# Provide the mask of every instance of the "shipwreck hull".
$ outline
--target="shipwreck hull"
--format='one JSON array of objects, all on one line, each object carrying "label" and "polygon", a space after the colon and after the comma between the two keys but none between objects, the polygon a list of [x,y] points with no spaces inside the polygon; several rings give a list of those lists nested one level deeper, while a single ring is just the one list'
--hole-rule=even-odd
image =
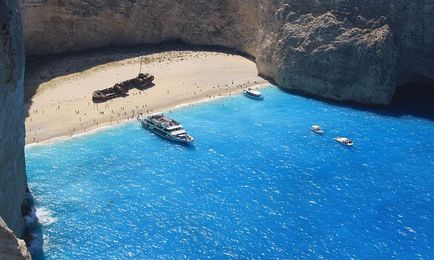
[{"label": "shipwreck hull", "polygon": [[119,83],[115,84],[113,87],[101,90],[94,91],[92,95],[92,99],[94,103],[103,102],[119,97],[126,96],[128,95],[128,91],[134,88],[143,89],[153,85],[154,76],[147,74],[140,73],[136,78],[132,79]]}]

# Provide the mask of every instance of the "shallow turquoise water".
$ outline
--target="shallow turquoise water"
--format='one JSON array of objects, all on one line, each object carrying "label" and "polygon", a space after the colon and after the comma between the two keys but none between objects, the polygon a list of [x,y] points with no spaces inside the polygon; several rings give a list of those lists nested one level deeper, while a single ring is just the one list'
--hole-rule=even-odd
[{"label": "shallow turquoise water", "polygon": [[[32,249],[35,259],[131,259],[228,258],[314,258],[343,259],[348,258],[375,259],[395,257],[410,259],[434,257],[434,122],[413,116],[397,117],[343,107],[288,94],[273,87],[263,91],[266,97],[264,101],[256,101],[240,96],[177,110],[169,115],[182,122],[185,127],[196,139],[195,146],[189,147],[170,143],[142,129],[136,121],[101,132],[48,145],[33,147],[26,150],[29,184],[34,195],[44,238],[43,251],[35,244]],[[344,135],[354,139],[355,147],[347,148],[335,142],[332,137]],[[326,132],[324,136],[315,135],[310,130],[311,124],[320,124]]]}]

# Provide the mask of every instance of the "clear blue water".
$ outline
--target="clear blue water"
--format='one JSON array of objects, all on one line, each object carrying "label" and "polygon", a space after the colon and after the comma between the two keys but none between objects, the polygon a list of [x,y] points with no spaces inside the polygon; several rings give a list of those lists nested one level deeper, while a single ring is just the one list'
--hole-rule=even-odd
[{"label": "clear blue water", "polygon": [[[97,133],[48,145],[33,147],[26,150],[29,183],[34,195],[44,239],[43,251],[33,247],[34,259],[104,259],[257,258],[270,259],[274,258],[381,259],[393,257],[404,259],[428,259],[434,256],[434,122],[410,116],[394,117],[372,112],[343,107],[288,94],[273,87],[263,91],[266,97],[262,102],[240,96],[176,110],[169,115],[179,120],[197,140],[192,148],[168,142],[142,129],[136,121]],[[338,144],[331,138],[342,134],[353,139],[356,145],[351,149]],[[324,136],[315,135],[310,130],[311,124],[320,124],[326,132]]]}]

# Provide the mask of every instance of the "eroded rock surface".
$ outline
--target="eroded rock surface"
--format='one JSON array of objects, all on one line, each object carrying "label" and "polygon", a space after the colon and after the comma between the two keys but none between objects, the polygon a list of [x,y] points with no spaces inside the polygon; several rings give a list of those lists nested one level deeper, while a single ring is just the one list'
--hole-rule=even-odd
[{"label": "eroded rock surface", "polygon": [[434,79],[434,0],[368,0],[364,1],[352,0],[183,0],[138,1],[104,0],[89,1],[67,0],[23,0],[22,4],[27,52],[31,55],[45,55],[117,44],[121,45],[151,43],[178,39],[191,44],[219,45],[235,48],[256,57],[259,74],[274,80],[282,87],[332,99],[367,103],[386,104],[391,101],[397,85],[417,81]]},{"label": "eroded rock surface", "polygon": [[28,252],[27,247],[25,241],[17,238],[13,232],[13,231],[8,228],[6,224],[0,216],[0,259],[5,259],[7,260],[12,259],[16,260],[23,259],[31,259],[30,253]]},{"label": "eroded rock surface", "polygon": [[25,199],[25,193],[27,188],[27,184],[25,172],[24,151],[24,105],[23,96],[24,50],[18,5],[16,1],[10,0],[0,0],[0,216],[11,230],[13,230],[20,238],[23,234],[23,218],[21,212],[21,207]]},{"label": "eroded rock surface", "polygon": [[275,13],[276,24],[269,35],[265,37],[265,46],[259,46],[259,52],[257,56],[259,71],[264,71],[265,75],[273,78],[282,86],[319,96],[340,100],[380,104],[386,104],[390,102],[397,86],[407,83],[422,81],[432,81],[434,77],[434,0],[415,1],[377,0],[373,1],[341,0],[320,1],[316,0],[293,0],[280,2]]},{"label": "eroded rock surface", "polygon": [[233,1],[229,0],[162,0],[158,1],[148,0],[141,1],[107,0],[84,1],[72,0],[27,0],[22,2],[23,20],[27,45],[27,51],[29,55],[43,55],[110,45],[124,45],[146,43],[158,43],[164,41],[179,39],[192,44],[211,44],[237,48],[245,52],[252,53],[256,50],[256,29],[260,26],[256,14],[256,0]]},{"label": "eroded rock surface", "polygon": [[30,255],[23,240],[17,239],[16,234],[21,237],[23,233],[24,226],[21,208],[25,199],[25,194],[27,187],[24,158],[24,102],[23,97],[24,51],[21,26],[18,6],[16,1],[8,0],[0,0],[0,259],[31,259]]}]

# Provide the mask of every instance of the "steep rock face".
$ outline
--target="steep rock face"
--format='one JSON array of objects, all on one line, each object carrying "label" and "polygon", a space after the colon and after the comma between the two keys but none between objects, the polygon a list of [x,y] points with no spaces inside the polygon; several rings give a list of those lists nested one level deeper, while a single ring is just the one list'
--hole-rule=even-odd
[{"label": "steep rock face", "polygon": [[256,5],[254,0],[233,1],[229,0],[162,0],[158,1],[148,0],[139,1],[107,0],[86,1],[70,0],[26,0],[22,2],[23,18],[23,24],[26,29],[25,38],[27,43],[27,52],[31,55],[41,55],[115,44],[122,45],[145,43],[157,43],[170,40],[179,39],[192,44],[206,44],[221,45],[239,49],[244,52],[252,53],[256,50],[255,31],[258,27],[258,22],[254,14]]},{"label": "steep rock face", "polygon": [[420,81],[433,81],[434,77],[434,0],[414,1],[399,1],[383,0],[379,1],[335,0],[326,1],[312,0],[283,1],[275,13],[275,25],[267,39],[262,41],[266,43],[265,48],[260,48],[257,57],[258,71],[263,71],[265,75],[274,79],[282,86],[308,93],[334,99],[367,103],[386,104],[392,100],[396,87],[405,83]]},{"label": "steep rock face", "polygon": [[0,0],[0,112],[0,216],[11,230],[12,229],[20,238],[23,234],[23,218],[20,209],[24,201],[27,184],[25,172],[24,151],[24,105],[23,96],[24,50],[18,5],[16,1],[10,0]]},{"label": "steep rock face", "polygon": [[[315,1],[288,1],[292,4],[285,4],[275,13],[275,21],[280,25],[268,41],[270,44],[265,51],[259,55],[258,65],[261,71],[261,65],[266,63],[268,76],[273,78],[282,85],[311,94],[339,100],[348,100],[369,103],[388,103],[392,98],[395,91],[394,77],[397,52],[393,40],[390,26],[382,19],[377,20],[367,19],[357,13],[346,12],[344,7],[334,6],[325,7]],[[265,59],[264,63],[261,59]]]},{"label": "steep rock face", "polygon": [[147,0],[138,1],[104,0],[89,1],[67,0],[21,0],[26,46],[28,55],[43,55],[117,44],[122,45],[159,42],[178,39],[191,44],[219,45],[235,48],[256,57],[258,72],[262,75],[273,79],[282,87],[333,99],[369,103],[386,104],[390,102],[398,85],[416,81],[432,81],[434,77],[434,0],[411,1],[407,0],[330,0],[326,1],[314,0],[164,0],[157,1]]},{"label": "steep rock face", "polygon": [[12,230],[9,229],[6,224],[0,216],[0,259],[31,259],[30,253],[28,251],[24,240],[17,239]]},{"label": "steep rock face", "polygon": [[389,20],[392,25],[395,36],[395,43],[399,51],[399,57],[397,65],[398,83],[401,84],[410,83],[416,81],[432,81],[434,78],[434,0],[424,0],[422,1],[400,1],[405,3],[398,4],[391,1],[390,6],[390,11]]}]

